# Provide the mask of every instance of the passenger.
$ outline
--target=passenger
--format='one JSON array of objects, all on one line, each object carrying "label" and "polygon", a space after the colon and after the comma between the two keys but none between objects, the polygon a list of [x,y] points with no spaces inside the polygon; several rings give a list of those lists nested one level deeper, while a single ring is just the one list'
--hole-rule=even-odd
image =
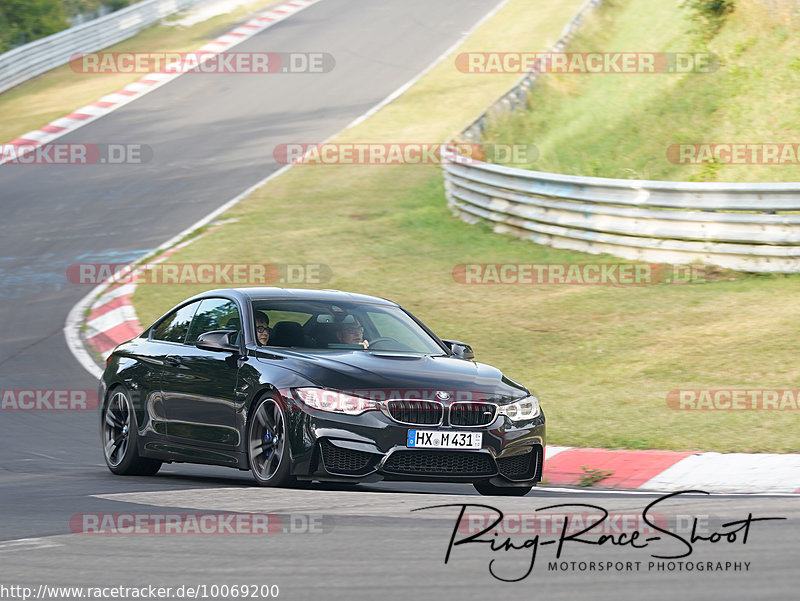
[{"label": "passenger", "polygon": [[357,319],[355,321],[342,323],[340,328],[337,330],[336,335],[341,344],[360,345],[366,349],[369,345],[368,341],[363,339],[364,328],[360,324]]},{"label": "passenger", "polygon": [[255,320],[257,341],[260,346],[264,346],[268,345],[271,330],[269,326],[269,318],[266,314],[259,312],[255,312],[254,315]]}]

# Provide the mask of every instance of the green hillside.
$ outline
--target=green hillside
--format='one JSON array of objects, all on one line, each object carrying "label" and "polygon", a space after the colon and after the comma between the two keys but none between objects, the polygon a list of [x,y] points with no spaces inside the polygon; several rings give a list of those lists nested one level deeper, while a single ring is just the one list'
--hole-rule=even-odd
[{"label": "green hillside", "polygon": [[695,14],[679,0],[611,0],[592,16],[568,50],[576,52],[711,52],[719,58],[718,70],[703,73],[549,74],[542,76],[531,97],[531,110],[514,114],[495,122],[486,135],[487,143],[534,143],[541,155],[527,167],[542,171],[621,178],[702,181],[800,181],[800,161],[786,156],[779,165],[721,164],[710,160],[693,166],[669,161],[666,148],[674,144],[754,144],[787,143],[800,144],[800,114],[796,100],[800,82],[800,14],[791,15],[792,2],[756,0],[729,0],[736,8],[725,17],[718,32],[708,39],[691,31],[699,28]]}]

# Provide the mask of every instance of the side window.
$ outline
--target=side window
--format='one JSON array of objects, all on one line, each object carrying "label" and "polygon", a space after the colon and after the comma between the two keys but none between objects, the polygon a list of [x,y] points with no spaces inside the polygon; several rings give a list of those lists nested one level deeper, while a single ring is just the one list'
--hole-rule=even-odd
[{"label": "side window", "polygon": [[194,344],[199,336],[206,332],[217,330],[240,330],[241,326],[239,312],[235,302],[227,299],[216,298],[202,300],[199,309],[195,315],[188,335],[186,339],[186,344]]},{"label": "side window", "polygon": [[152,339],[171,342],[183,343],[194,315],[201,301],[197,301],[181,308],[168,315],[158,323],[153,330]]}]

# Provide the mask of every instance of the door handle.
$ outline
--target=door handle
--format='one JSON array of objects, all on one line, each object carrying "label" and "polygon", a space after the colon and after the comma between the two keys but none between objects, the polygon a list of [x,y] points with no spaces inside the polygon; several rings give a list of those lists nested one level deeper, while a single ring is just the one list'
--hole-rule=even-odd
[{"label": "door handle", "polygon": [[181,365],[181,360],[179,356],[175,355],[167,355],[165,358],[165,364],[166,364],[170,366],[177,366]]}]

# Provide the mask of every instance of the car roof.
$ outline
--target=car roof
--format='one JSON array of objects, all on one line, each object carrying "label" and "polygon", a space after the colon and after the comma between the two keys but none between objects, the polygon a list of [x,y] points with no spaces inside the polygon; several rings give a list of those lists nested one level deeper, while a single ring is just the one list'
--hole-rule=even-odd
[{"label": "car roof", "polygon": [[233,288],[210,290],[197,295],[193,299],[223,295],[237,297],[243,301],[279,299],[284,300],[322,301],[333,302],[337,301],[366,302],[397,307],[397,303],[382,298],[350,292],[328,289],[321,290],[311,289],[298,289],[271,287],[247,287],[245,288]]}]

